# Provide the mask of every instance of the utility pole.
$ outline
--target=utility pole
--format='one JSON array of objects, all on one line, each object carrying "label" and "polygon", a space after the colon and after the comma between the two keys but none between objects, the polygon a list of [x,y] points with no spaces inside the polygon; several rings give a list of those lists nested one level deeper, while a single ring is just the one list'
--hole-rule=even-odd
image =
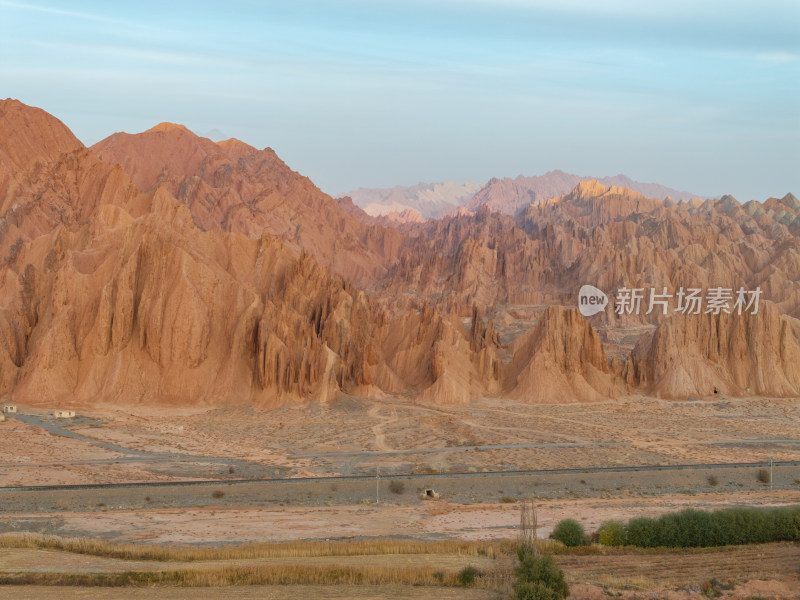
[{"label": "utility pole", "polygon": [[376,467],[376,504],[379,504],[379,488],[380,478],[379,467],[380,466]]},{"label": "utility pole", "polygon": [[774,457],[770,456],[770,490],[772,490],[773,486],[773,458]]}]

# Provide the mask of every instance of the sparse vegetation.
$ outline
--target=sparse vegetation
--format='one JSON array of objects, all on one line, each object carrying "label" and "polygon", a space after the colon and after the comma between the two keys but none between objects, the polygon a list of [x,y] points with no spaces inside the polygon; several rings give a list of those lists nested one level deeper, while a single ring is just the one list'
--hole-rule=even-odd
[{"label": "sparse vegetation", "polygon": [[719,598],[722,594],[722,590],[728,586],[724,586],[715,578],[713,578],[704,582],[702,586],[702,593],[705,597],[710,598]]},{"label": "sparse vegetation", "polygon": [[503,503],[515,503],[517,500],[513,497],[509,495],[504,495],[501,499],[502,504]]},{"label": "sparse vegetation", "polygon": [[405,482],[398,480],[392,480],[389,484],[389,490],[393,493],[399,495],[404,493],[405,489]]},{"label": "sparse vegetation", "polygon": [[769,469],[763,468],[758,470],[757,479],[761,484],[769,484],[771,481],[771,477]]},{"label": "sparse vegetation", "polygon": [[215,490],[211,493],[212,498],[218,499],[224,497],[225,493],[221,490]]},{"label": "sparse vegetation", "polygon": [[463,586],[470,586],[474,584],[477,578],[481,577],[482,573],[476,567],[472,565],[468,565],[460,570],[457,576],[458,582]]},{"label": "sparse vegetation", "polygon": [[586,535],[583,526],[574,519],[565,519],[558,523],[551,534],[551,538],[561,542],[568,547],[576,547],[584,544],[586,540]]},{"label": "sparse vegetation", "polygon": [[707,479],[708,485],[714,487],[718,485],[719,484],[719,480],[717,476],[715,475],[709,475]]}]

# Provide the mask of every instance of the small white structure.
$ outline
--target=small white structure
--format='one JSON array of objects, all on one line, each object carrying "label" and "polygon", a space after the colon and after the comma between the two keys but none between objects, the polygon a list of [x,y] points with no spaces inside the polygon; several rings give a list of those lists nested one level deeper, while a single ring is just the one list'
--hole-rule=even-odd
[{"label": "small white structure", "polygon": [[56,418],[75,418],[75,411],[73,410],[60,409],[56,409],[52,415]]},{"label": "small white structure", "polygon": [[9,414],[13,413],[17,413],[17,409],[16,405],[10,404],[6,405],[3,405],[3,413]]},{"label": "small white structure", "polygon": [[422,498],[426,500],[439,500],[440,494],[433,489],[427,487],[422,494]]}]

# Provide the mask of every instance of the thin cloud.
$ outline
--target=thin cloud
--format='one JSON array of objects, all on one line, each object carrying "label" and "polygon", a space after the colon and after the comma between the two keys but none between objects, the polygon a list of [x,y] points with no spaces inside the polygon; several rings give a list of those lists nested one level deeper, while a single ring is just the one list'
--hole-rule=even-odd
[{"label": "thin cloud", "polygon": [[788,52],[764,52],[756,54],[756,58],[762,61],[780,64],[794,63],[800,61],[800,54]]},{"label": "thin cloud", "polygon": [[120,20],[102,15],[89,13],[65,10],[44,6],[20,2],[12,2],[5,0],[0,0],[0,7],[19,9],[75,18],[110,23],[123,23]]},{"label": "thin cloud", "polygon": [[47,41],[30,41],[31,45],[53,50],[77,50],[91,55],[102,56],[114,56],[138,60],[179,65],[191,65],[218,66],[228,68],[240,66],[237,61],[208,54],[157,48],[139,48],[127,46],[93,43],[52,42]]}]

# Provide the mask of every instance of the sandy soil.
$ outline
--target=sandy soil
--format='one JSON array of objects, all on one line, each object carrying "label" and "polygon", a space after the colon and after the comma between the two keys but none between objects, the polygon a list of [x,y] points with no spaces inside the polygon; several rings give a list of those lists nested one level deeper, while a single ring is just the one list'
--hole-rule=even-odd
[{"label": "sandy soil", "polygon": [[[80,600],[182,600],[189,598],[196,600],[209,600],[223,598],[233,600],[295,600],[299,598],[311,598],[321,600],[431,600],[502,600],[508,595],[489,590],[392,586],[383,587],[361,586],[253,586],[245,588],[120,588],[113,589],[72,587],[8,586],[0,587],[0,600],[60,600],[65,597]],[[800,596],[800,580],[794,577],[773,581],[752,581],[737,585],[734,589],[724,592],[724,597],[733,600],[744,600],[748,598],[762,598],[766,600],[797,600]],[[683,590],[661,590],[657,592],[645,593],[638,591],[615,592],[614,597],[624,600],[655,598],[662,600],[701,600],[705,598],[697,589]],[[601,585],[572,584],[570,600],[608,600],[610,596]]]},{"label": "sandy soil", "polygon": [[637,396],[602,403],[557,405],[530,405],[498,400],[476,400],[468,406],[446,407],[419,404],[397,399],[371,401],[343,396],[327,404],[311,403],[289,405],[270,411],[231,407],[206,410],[130,409],[126,411],[90,410],[81,413],[94,419],[91,426],[76,424],[71,430],[99,443],[114,443],[131,450],[127,453],[112,452],[84,440],[68,439],[24,424],[13,418],[0,425],[0,486],[92,482],[304,476],[374,473],[378,465],[385,474],[516,469],[585,468],[603,466],[800,460],[800,399],[716,398],[690,402],[675,402]]}]

